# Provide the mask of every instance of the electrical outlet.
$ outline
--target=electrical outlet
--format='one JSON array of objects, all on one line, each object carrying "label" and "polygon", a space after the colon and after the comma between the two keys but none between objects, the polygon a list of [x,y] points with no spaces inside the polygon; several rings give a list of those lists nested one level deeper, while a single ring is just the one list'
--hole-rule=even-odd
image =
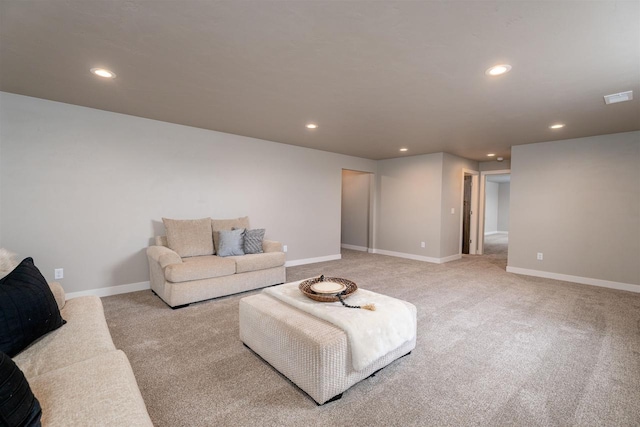
[{"label": "electrical outlet", "polygon": [[537,252],[537,260],[542,261],[543,259],[543,253],[539,252],[538,254]]},{"label": "electrical outlet", "polygon": [[421,248],[425,248],[426,247],[426,243],[425,242],[421,242]]},{"label": "electrical outlet", "polygon": [[451,214],[455,214],[455,208],[451,208]]},{"label": "electrical outlet", "polygon": [[283,245],[283,252],[284,252],[286,253],[288,249],[287,246],[288,245]]},{"label": "electrical outlet", "polygon": [[54,277],[56,280],[61,279],[63,279],[64,275],[63,272],[63,268],[58,268],[54,270]]}]

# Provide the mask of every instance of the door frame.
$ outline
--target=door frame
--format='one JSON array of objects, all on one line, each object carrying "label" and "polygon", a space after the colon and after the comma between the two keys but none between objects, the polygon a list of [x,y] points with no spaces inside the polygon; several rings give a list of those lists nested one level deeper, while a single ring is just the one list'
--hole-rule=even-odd
[{"label": "door frame", "polygon": [[468,175],[472,177],[471,200],[470,231],[469,235],[470,235],[471,242],[469,246],[469,255],[476,254],[477,252],[477,245],[478,241],[477,237],[478,223],[478,184],[480,173],[481,172],[463,168],[462,173],[460,213],[460,223],[459,246],[459,254],[462,255],[462,241],[463,233],[464,211],[464,177]]},{"label": "door frame", "polygon": [[[365,251],[373,254],[375,246],[376,208],[376,178],[374,172],[365,171],[348,168],[341,168],[341,194],[344,185],[343,172],[346,171],[359,173],[368,175],[368,188],[369,192],[368,197],[367,226],[367,246],[363,247],[347,245],[342,245],[342,238],[340,235],[340,247],[349,249]],[[342,197],[341,195],[341,213],[340,229],[342,229]]]},{"label": "door frame", "polygon": [[482,255],[484,248],[485,213],[486,195],[486,179],[487,175],[496,175],[511,174],[511,169],[501,169],[503,170],[483,171],[480,174],[480,186],[479,197],[480,201],[479,214],[477,244],[477,254]]}]

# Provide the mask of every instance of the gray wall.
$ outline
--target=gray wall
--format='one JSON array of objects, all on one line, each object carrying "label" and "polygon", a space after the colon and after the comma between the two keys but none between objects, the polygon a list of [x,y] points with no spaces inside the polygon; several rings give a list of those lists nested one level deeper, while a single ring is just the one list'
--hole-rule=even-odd
[{"label": "gray wall", "polygon": [[342,216],[341,243],[364,248],[369,248],[369,235],[370,191],[370,180],[371,174],[347,170],[343,170],[342,175]]},{"label": "gray wall", "polygon": [[509,232],[509,220],[510,212],[509,208],[510,202],[510,181],[505,183],[498,183],[498,202],[497,225],[497,230],[503,232]]},{"label": "gray wall", "polygon": [[[479,163],[445,153],[432,154],[378,161],[378,219],[376,248],[384,250],[433,258],[444,258],[459,254],[461,238],[460,231],[461,223],[463,168],[476,171]],[[426,244],[425,249],[419,246],[423,240]],[[453,207],[454,213],[450,214]]]},{"label": "gray wall", "polygon": [[[640,285],[640,131],[560,141],[516,146],[512,147],[510,233],[508,266],[513,267]],[[544,253],[544,261],[536,261],[536,252]]]},{"label": "gray wall", "polygon": [[153,235],[165,233],[160,218],[230,218],[249,215],[252,227],[267,228],[267,238],[276,239],[288,245],[288,261],[336,255],[340,254],[341,186],[343,168],[375,172],[376,162],[358,158],[134,117],[0,92],[0,138],[2,142],[0,231],[3,246],[23,256],[33,256],[46,278],[51,281],[55,267],[65,268],[64,287],[69,292],[149,281],[145,251]]},{"label": "gray wall", "polygon": [[[377,207],[378,212],[376,248],[384,250],[429,257],[440,257],[442,175],[443,153],[424,155],[378,161],[377,185],[378,199]],[[425,248],[420,247],[421,240],[427,244]]]},{"label": "gray wall", "polygon": [[[33,256],[47,279],[52,280],[53,268],[65,268],[64,287],[70,292],[148,281],[145,251],[153,236],[164,232],[160,217],[182,218],[250,216],[253,227],[266,227],[268,236],[289,245],[288,261],[297,261],[340,254],[342,168],[376,173],[373,248],[440,259],[459,253],[462,168],[488,170],[508,168],[507,161],[478,163],[443,153],[374,161],[20,96],[0,92],[0,234],[2,246],[26,256]],[[640,165],[640,131],[572,140],[517,146],[513,147],[509,266],[628,283],[640,284],[640,202],[638,172]],[[544,252],[544,261],[535,261],[535,252]]]},{"label": "gray wall", "polygon": [[484,230],[485,234],[493,234],[498,231],[498,222],[499,200],[499,184],[495,182],[486,181],[485,186],[485,226]]}]

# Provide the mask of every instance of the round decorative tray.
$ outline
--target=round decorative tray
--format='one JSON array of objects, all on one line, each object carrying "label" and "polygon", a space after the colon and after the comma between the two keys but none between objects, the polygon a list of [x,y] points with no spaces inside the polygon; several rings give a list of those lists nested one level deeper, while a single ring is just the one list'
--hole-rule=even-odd
[{"label": "round decorative tray", "polygon": [[340,293],[342,298],[345,299],[352,294],[358,289],[356,284],[349,280],[340,278],[320,276],[315,278],[304,280],[299,284],[299,288],[302,293],[312,299],[321,302],[335,302],[339,300],[336,294]]}]

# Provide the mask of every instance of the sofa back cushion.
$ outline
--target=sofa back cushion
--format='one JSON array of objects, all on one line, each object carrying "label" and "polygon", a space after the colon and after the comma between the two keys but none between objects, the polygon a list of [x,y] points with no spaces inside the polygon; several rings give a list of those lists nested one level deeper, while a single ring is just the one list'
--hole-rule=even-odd
[{"label": "sofa back cushion", "polygon": [[17,259],[17,255],[14,253],[4,248],[0,248],[0,278],[4,277],[16,267],[19,263]]},{"label": "sofa back cushion", "polygon": [[166,231],[168,247],[174,251],[181,257],[187,257],[209,255],[215,254],[212,235],[212,226],[210,218],[206,218],[191,220],[179,220],[162,218]]},{"label": "sofa back cushion", "polygon": [[213,232],[213,238],[216,252],[218,251],[220,244],[219,231],[226,230],[232,230],[233,228],[242,229],[249,229],[249,216],[233,219],[212,219],[211,224]]},{"label": "sofa back cushion", "polygon": [[155,245],[158,246],[163,246],[169,248],[166,235],[162,235],[164,236],[155,236]]}]

